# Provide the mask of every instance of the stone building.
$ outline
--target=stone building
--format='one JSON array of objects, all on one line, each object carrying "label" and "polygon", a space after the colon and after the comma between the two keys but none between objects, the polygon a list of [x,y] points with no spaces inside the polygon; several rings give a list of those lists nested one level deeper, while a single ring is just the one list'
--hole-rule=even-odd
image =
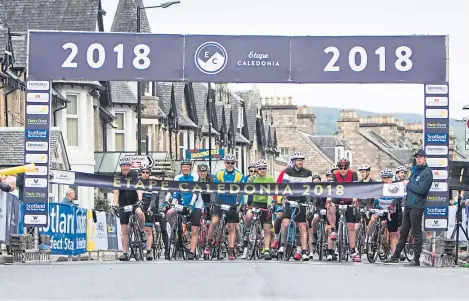
[{"label": "stone building", "polygon": [[265,123],[270,122],[276,129],[277,147],[280,155],[275,161],[275,169],[277,174],[287,166],[289,155],[294,152],[302,152],[306,155],[305,167],[324,177],[326,171],[341,157],[347,157],[353,161],[351,149],[345,140],[332,136],[319,136],[315,134],[315,116],[311,107],[294,105],[292,101],[292,97],[264,97],[262,109],[264,113]]}]

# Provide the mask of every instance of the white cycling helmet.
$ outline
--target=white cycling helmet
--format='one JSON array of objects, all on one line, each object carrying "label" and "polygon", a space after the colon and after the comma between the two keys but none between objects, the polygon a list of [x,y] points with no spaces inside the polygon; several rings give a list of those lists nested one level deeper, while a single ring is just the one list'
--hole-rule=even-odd
[{"label": "white cycling helmet", "polygon": [[256,168],[259,169],[263,169],[261,168],[267,169],[267,162],[263,159],[261,159],[257,161],[256,164]]},{"label": "white cycling helmet", "polygon": [[361,165],[360,165],[358,169],[359,171],[363,170],[370,171],[371,167],[371,166],[367,164],[363,164]]},{"label": "white cycling helmet", "polygon": [[398,168],[397,166],[396,173],[396,174],[400,172],[400,171],[404,171],[407,175],[408,169],[404,166],[399,166]]},{"label": "white cycling helmet", "polygon": [[392,171],[390,169],[386,168],[382,170],[380,174],[381,176],[381,178],[390,178],[394,177],[394,175]]},{"label": "white cycling helmet", "polygon": [[124,156],[126,157],[121,157],[118,162],[119,166],[126,165],[130,165],[132,161],[130,157],[128,157]]},{"label": "white cycling helmet", "polygon": [[227,162],[235,162],[236,160],[236,156],[233,154],[226,154],[224,158],[224,161]]},{"label": "white cycling helmet", "polygon": [[305,158],[304,154],[300,152],[295,152],[291,154],[290,159],[291,161],[298,160],[296,159],[304,160]]}]

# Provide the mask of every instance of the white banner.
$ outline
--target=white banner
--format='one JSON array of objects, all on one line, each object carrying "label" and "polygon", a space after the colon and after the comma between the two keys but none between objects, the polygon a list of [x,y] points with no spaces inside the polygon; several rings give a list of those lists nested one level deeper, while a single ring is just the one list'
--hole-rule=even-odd
[{"label": "white banner", "polygon": [[[449,206],[448,217],[448,229],[447,233],[446,238],[450,239],[456,224],[456,218],[457,206]],[[463,207],[462,212],[462,224],[465,230],[467,231],[468,225],[468,217]],[[467,240],[463,232],[460,229],[459,237],[459,241],[467,241]],[[456,239],[456,235],[455,233],[454,239]]]},{"label": "white banner", "polygon": [[118,250],[122,250],[123,249],[122,242],[122,234],[120,220],[118,217],[115,217],[116,221],[117,229],[118,248]]},{"label": "white banner", "polygon": [[96,214],[97,219],[96,226],[96,241],[95,250],[98,251],[107,251],[108,249],[107,227],[106,218],[106,213],[97,211]]}]

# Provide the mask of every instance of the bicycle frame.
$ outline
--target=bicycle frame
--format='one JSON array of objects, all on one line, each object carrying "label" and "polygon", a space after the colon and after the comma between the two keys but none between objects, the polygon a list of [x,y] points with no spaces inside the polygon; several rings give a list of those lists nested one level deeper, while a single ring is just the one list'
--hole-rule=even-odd
[{"label": "bicycle frame", "polygon": [[141,208],[140,204],[132,204],[134,205],[129,205],[121,207],[116,208],[116,213],[118,217],[121,210],[125,213],[131,212],[130,213],[128,227],[128,247],[130,251],[129,259],[134,257],[136,261],[143,260],[143,252],[144,248],[141,235],[139,224],[135,212],[137,208]]}]

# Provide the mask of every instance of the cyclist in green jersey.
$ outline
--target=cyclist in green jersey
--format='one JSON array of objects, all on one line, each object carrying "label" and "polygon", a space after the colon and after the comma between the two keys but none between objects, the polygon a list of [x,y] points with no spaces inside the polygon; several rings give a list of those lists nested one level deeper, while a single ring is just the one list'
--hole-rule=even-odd
[{"label": "cyclist in green jersey", "polygon": [[[270,249],[271,237],[271,230],[272,224],[271,215],[270,211],[261,211],[260,214],[260,220],[263,225],[264,233],[264,250],[263,248],[264,257],[267,261],[271,259]],[[261,159],[256,163],[257,171],[257,175],[249,177],[248,183],[275,183],[275,179],[271,176],[266,174],[267,172],[267,164],[265,160]],[[251,206],[255,208],[269,209],[270,210],[272,201],[272,197],[264,195],[254,195],[253,198],[248,200],[248,206]],[[249,233],[250,225],[252,219],[252,215],[251,210],[247,210],[245,217],[245,224],[247,232],[245,237],[249,237]],[[246,258],[247,252],[247,244],[245,244],[244,252],[241,258]]]}]

